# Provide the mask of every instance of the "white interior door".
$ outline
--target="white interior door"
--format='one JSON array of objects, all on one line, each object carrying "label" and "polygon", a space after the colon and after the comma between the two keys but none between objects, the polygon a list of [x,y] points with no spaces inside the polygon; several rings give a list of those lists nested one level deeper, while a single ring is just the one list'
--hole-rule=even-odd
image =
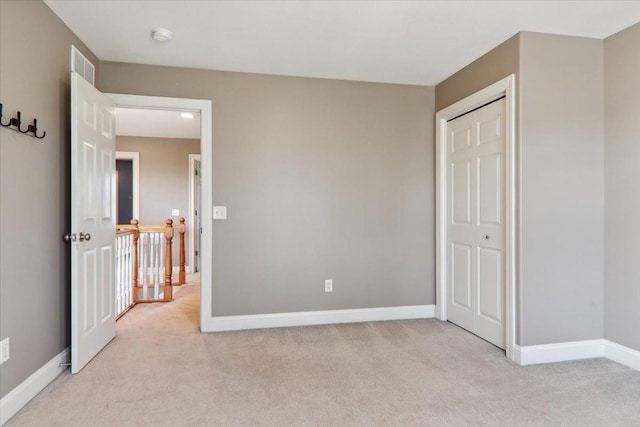
[{"label": "white interior door", "polygon": [[505,210],[504,156],[505,134],[505,101],[502,99],[448,122],[447,143],[447,198],[448,206],[447,231],[448,298],[447,305],[449,320],[501,348],[505,347],[505,329],[504,324],[505,302],[504,246]]},{"label": "white interior door", "polygon": [[115,194],[115,106],[101,93],[76,73],[72,71],[71,82],[71,223],[72,230],[71,269],[71,373],[77,373],[115,336],[114,294]]}]

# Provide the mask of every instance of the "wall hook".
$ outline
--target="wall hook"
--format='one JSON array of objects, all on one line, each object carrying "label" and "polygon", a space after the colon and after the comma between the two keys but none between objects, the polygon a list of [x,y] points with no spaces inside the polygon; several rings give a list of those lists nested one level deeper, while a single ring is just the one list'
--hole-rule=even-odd
[{"label": "wall hook", "polygon": [[17,118],[12,118],[11,121],[12,125],[15,126],[20,133],[26,133],[30,132],[30,130],[28,126],[26,130],[22,130],[21,126],[22,122],[21,117],[21,113],[19,110],[17,113]]},{"label": "wall hook", "polygon": [[29,124],[26,129],[22,129],[22,123],[21,112],[17,110],[17,116],[10,119],[8,123],[6,124],[2,122],[3,113],[3,105],[4,104],[0,103],[0,125],[4,127],[10,128],[23,134],[30,134],[37,139],[42,139],[46,136],[46,132],[44,132],[39,136],[37,133],[37,120],[35,117],[33,120],[33,124]]},{"label": "wall hook", "polygon": [[4,127],[8,127],[12,125],[12,120],[11,118],[7,124],[5,124],[2,122],[3,112],[2,114],[3,108],[3,106],[0,102],[0,125]]},{"label": "wall hook", "polygon": [[46,131],[43,132],[41,136],[38,136],[37,133],[37,119],[34,118],[33,120],[33,124],[28,126],[28,132],[31,132],[36,139],[43,139],[46,135]]}]

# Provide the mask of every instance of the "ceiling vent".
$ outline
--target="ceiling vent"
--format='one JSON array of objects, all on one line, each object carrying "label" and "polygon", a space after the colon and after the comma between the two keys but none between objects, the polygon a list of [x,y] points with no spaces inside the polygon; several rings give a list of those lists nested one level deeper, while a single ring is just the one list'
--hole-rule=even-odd
[{"label": "ceiling vent", "polygon": [[95,67],[76,47],[72,45],[71,50],[71,69],[76,72],[92,85],[95,86]]}]

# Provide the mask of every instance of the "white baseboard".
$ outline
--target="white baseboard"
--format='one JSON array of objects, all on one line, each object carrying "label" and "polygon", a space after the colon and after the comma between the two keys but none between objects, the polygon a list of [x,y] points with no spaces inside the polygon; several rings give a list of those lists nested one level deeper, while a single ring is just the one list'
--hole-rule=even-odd
[{"label": "white baseboard", "polygon": [[213,332],[298,326],[362,322],[430,318],[434,318],[435,305],[421,305],[419,306],[405,306],[374,308],[300,312],[278,313],[254,315],[227,316],[213,317],[201,325],[202,332]]},{"label": "white baseboard", "polygon": [[636,370],[640,370],[640,351],[635,350],[613,342],[606,340],[604,351],[604,357],[606,357],[621,364],[625,365]]},{"label": "white baseboard", "polygon": [[0,425],[3,425],[40,392],[59,375],[68,368],[65,366],[58,366],[62,363],[69,363],[70,348],[68,347],[48,362],[20,384],[12,390],[0,400]]},{"label": "white baseboard", "polygon": [[584,359],[604,356],[604,347],[602,338],[594,340],[560,343],[543,345],[525,346],[515,346],[516,360],[522,365],[526,365],[550,363],[563,361]]},{"label": "white baseboard", "polygon": [[603,339],[561,343],[544,345],[524,346],[515,346],[515,361],[521,365],[528,365],[550,363],[591,358],[600,357],[605,357],[636,370],[640,370],[640,352],[613,342]]}]

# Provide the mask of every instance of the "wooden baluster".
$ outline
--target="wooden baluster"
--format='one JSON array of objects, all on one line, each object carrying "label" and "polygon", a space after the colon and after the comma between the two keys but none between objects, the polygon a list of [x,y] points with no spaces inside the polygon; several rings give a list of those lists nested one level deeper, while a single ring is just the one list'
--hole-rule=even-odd
[{"label": "wooden baluster", "polygon": [[179,221],[180,223],[178,227],[179,237],[180,235],[179,254],[179,273],[178,284],[181,285],[186,283],[185,258],[185,233],[186,231],[185,218],[180,216]]},{"label": "wooden baluster", "polygon": [[133,227],[132,233],[133,237],[132,253],[131,274],[132,279],[131,288],[132,293],[131,298],[131,303],[132,305],[136,304],[138,295],[138,249],[139,229],[138,225],[139,223],[137,219],[132,219],[131,224]]},{"label": "wooden baluster", "polygon": [[165,256],[165,266],[164,289],[164,301],[172,301],[172,250],[171,250],[173,234],[173,219],[167,219],[164,233],[166,245]]}]

